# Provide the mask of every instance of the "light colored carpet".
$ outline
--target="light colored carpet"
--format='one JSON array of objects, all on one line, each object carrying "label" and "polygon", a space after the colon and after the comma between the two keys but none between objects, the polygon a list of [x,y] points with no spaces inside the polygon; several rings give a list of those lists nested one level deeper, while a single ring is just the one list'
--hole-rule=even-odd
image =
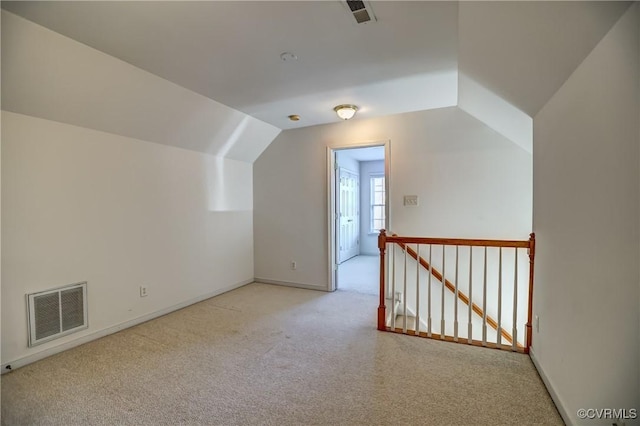
[{"label": "light colored carpet", "polygon": [[379,256],[360,255],[352,258],[344,262],[338,266],[338,290],[350,291],[354,291],[366,294],[378,295],[379,289]]},{"label": "light colored carpet", "polygon": [[376,296],[353,292],[327,293],[255,283],[157,319],[48,358],[2,376],[2,425],[351,425],[382,425],[563,424],[529,358],[524,355],[375,331]]}]

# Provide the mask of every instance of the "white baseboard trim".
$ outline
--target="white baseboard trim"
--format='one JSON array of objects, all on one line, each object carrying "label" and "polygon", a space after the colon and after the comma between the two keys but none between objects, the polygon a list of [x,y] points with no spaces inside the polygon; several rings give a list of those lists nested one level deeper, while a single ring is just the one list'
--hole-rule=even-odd
[{"label": "white baseboard trim", "polygon": [[16,369],[64,351],[134,326],[151,320],[202,301],[241,287],[254,282],[254,279],[249,279],[197,297],[145,315],[124,322],[111,327],[96,331],[59,345],[48,348],[36,353],[2,364],[1,374],[7,373]]},{"label": "white baseboard trim", "polygon": [[261,283],[270,284],[283,286],[314,290],[327,292],[328,291],[326,287],[323,287],[306,284],[291,282],[275,280],[255,277],[254,282]]},{"label": "white baseboard trim", "polygon": [[546,374],[538,362],[536,358],[535,353],[532,346],[530,349],[529,355],[536,369],[552,399],[559,413],[566,425],[572,426],[574,423],[568,413],[560,398],[556,392]]}]

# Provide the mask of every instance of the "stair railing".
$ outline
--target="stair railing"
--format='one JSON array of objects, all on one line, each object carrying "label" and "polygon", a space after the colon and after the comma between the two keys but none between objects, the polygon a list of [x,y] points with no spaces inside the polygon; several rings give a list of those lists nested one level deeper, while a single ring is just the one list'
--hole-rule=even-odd
[{"label": "stair railing", "polygon": [[[378,309],[378,330],[388,331],[513,351],[528,353],[532,340],[532,304],[535,251],[535,234],[530,234],[529,240],[496,240],[402,237],[395,234],[387,235],[385,230],[381,230],[378,239],[378,247],[380,251],[380,303]],[[518,249],[527,249],[529,265],[528,284],[528,293],[526,298],[527,316],[523,343],[518,343],[518,311],[523,308],[519,302]],[[407,255],[416,261],[415,310],[414,326],[408,327],[407,282]],[[472,301],[474,284],[473,257],[474,247],[480,247],[483,254],[481,273],[476,279],[482,281],[476,285],[482,287],[481,295],[482,307]],[[467,296],[460,287],[459,272],[460,267],[459,256],[461,247],[468,247],[468,275]],[[513,271],[513,286],[503,283],[503,249],[508,250],[513,249],[514,254],[513,263],[508,265]],[[503,297],[506,293],[513,298],[511,325],[511,335],[503,326]],[[496,265],[495,279],[488,279],[487,248],[498,248],[498,259]],[[445,276],[446,261],[445,248],[455,249],[455,263],[453,267],[453,282]],[[466,304],[468,324],[465,339],[459,328],[459,302]],[[489,290],[497,294],[497,305],[493,307],[497,314],[497,321],[487,314],[489,301],[487,297]],[[433,305],[432,288],[432,277],[441,283],[440,306]],[[426,286],[427,319],[423,327],[420,312],[421,299],[424,298],[424,289],[421,297],[422,286]],[[481,319],[482,339],[474,339],[472,320],[474,315]],[[432,259],[435,247],[441,246],[441,262],[442,272],[435,268]],[[448,307],[449,311],[453,310],[453,333],[447,334],[446,329],[447,324],[445,311]],[[435,324],[432,317],[432,308],[440,310],[439,333],[434,332]],[[397,300],[396,276],[402,280],[403,299],[401,303]],[[396,327],[396,306],[402,306],[403,323],[401,327]],[[454,296],[453,306],[445,306],[445,288]],[[496,330],[496,341],[488,341],[487,326]],[[428,246],[428,261],[420,256],[421,246]],[[396,246],[400,248],[402,269],[396,266],[397,261]],[[426,283],[420,282],[421,268],[427,275]],[[386,299],[390,299],[392,312],[387,312]],[[390,249],[390,255],[387,259],[387,249]],[[502,339],[510,344],[502,344]],[[391,281],[387,287],[387,280]]]}]

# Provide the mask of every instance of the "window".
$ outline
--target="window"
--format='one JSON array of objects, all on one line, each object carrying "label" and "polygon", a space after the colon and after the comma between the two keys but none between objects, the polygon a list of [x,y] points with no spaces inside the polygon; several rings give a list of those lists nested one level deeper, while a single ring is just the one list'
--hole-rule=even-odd
[{"label": "window", "polygon": [[371,208],[370,231],[372,233],[378,233],[380,229],[385,228],[385,175],[373,175],[370,179],[370,202]]}]

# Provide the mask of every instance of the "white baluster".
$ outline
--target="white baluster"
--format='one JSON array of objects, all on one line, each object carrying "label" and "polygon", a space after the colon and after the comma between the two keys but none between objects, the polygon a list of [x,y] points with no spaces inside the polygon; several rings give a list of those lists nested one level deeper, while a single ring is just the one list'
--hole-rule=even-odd
[{"label": "white baluster", "polygon": [[459,257],[459,246],[456,245],[455,270],[455,285],[454,308],[454,341],[458,343],[458,300],[459,292],[458,287]]},{"label": "white baluster", "polygon": [[392,244],[391,257],[392,261],[390,267],[392,286],[392,304],[391,311],[392,309],[391,324],[391,329],[395,331],[396,313],[396,288],[395,277],[396,271],[395,265],[396,261],[395,252],[395,248],[396,244],[394,243]]},{"label": "white baluster", "polygon": [[428,337],[432,337],[432,314],[431,310],[432,304],[432,247],[430,243],[429,248],[429,259],[428,282],[428,314],[427,329],[427,333]]},{"label": "white baluster", "polygon": [[472,257],[473,247],[469,245],[469,294],[468,317],[468,343],[471,344],[472,342],[472,320],[473,310],[472,305],[473,307],[472,297],[473,293],[472,278]]},{"label": "white baluster", "polygon": [[445,338],[445,317],[444,319],[445,311],[445,284],[446,280],[445,271],[445,247],[443,244],[442,249],[442,281],[441,304],[441,332],[440,337],[443,341]]},{"label": "white baluster", "polygon": [[405,244],[404,253],[403,279],[403,333],[407,333],[407,258],[408,246],[409,245]]},{"label": "white baluster", "polygon": [[482,345],[486,347],[487,339],[487,280],[487,248],[485,245],[484,250],[484,255],[483,288],[483,320],[482,341]]},{"label": "white baluster", "polygon": [[416,247],[416,316],[415,331],[419,336],[420,322],[420,278],[419,280],[420,274],[420,244],[417,244]]},{"label": "white baluster", "polygon": [[518,291],[518,250],[519,249],[515,248],[515,259],[514,274],[513,311],[513,318],[512,341],[512,350],[515,351],[517,350],[517,313]]},{"label": "white baluster", "polygon": [[502,246],[499,249],[499,265],[498,288],[498,316],[497,321],[498,319],[497,336],[497,343],[499,347],[502,343],[502,329],[501,325],[502,307]]}]

